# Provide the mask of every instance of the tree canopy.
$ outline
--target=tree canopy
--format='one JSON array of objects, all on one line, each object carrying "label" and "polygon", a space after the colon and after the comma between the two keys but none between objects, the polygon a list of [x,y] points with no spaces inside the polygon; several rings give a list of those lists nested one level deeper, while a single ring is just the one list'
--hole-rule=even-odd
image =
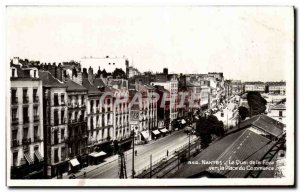
[{"label": "tree canopy", "polygon": [[200,117],[198,121],[196,123],[196,131],[197,135],[199,135],[201,139],[201,145],[204,149],[205,148],[211,143],[212,139],[212,134],[219,136],[223,136],[225,134],[224,125],[222,121],[219,121],[217,117],[213,115],[211,115],[204,117]]},{"label": "tree canopy", "polygon": [[241,120],[245,120],[247,116],[248,118],[249,114],[249,111],[246,107],[242,106],[240,106],[238,110],[239,110],[239,114],[241,118]]},{"label": "tree canopy", "polygon": [[247,95],[247,99],[249,107],[250,107],[250,112],[249,110],[250,116],[251,116],[260,114],[265,112],[266,108],[267,101],[263,98],[259,92],[249,92]]}]

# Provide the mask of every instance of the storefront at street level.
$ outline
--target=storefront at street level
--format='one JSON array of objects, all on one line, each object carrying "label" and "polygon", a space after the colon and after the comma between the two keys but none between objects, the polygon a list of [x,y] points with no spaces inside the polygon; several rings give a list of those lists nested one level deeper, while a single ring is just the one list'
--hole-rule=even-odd
[{"label": "storefront at street level", "polygon": [[152,137],[154,140],[158,139],[161,135],[160,131],[156,129],[157,130],[153,130],[152,133],[151,131]]},{"label": "storefront at street level", "polygon": [[163,128],[159,129],[159,131],[160,132],[162,136],[166,136],[169,132],[166,128]]},{"label": "storefront at street level", "polygon": [[35,159],[31,159],[28,155],[26,158],[24,153],[24,159],[22,160],[23,162],[21,166],[13,167],[11,167],[11,179],[39,179],[43,178],[44,174],[44,162],[42,158],[40,159],[39,159],[35,157]]},{"label": "storefront at street level", "polygon": [[77,158],[72,158],[74,159],[69,160],[69,171],[70,169],[69,173],[76,173],[80,168],[80,164]]},{"label": "storefront at street level", "polygon": [[106,156],[107,154],[103,151],[99,151],[101,152],[93,152],[89,154],[89,164],[92,165],[96,165],[100,163],[98,162],[102,162]]}]

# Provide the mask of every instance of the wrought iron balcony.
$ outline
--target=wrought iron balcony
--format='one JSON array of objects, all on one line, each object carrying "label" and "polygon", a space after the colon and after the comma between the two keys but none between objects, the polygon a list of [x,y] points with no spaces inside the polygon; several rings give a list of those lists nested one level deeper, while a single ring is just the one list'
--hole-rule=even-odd
[{"label": "wrought iron balcony", "polygon": [[17,104],[18,104],[18,97],[12,97],[11,100],[11,104],[14,104],[12,105]]},{"label": "wrought iron balcony", "polygon": [[13,140],[12,141],[11,147],[16,147],[20,146],[20,144],[19,140],[15,139]]},{"label": "wrought iron balcony", "polygon": [[39,101],[39,97],[37,95],[33,97],[33,101],[34,103],[38,103]]},{"label": "wrought iron balcony", "polygon": [[29,97],[27,96],[23,96],[23,102],[24,104],[29,102]]},{"label": "wrought iron balcony", "polygon": [[39,116],[37,115],[35,115],[33,119],[34,119],[34,123],[35,122],[39,121]]},{"label": "wrought iron balcony", "polygon": [[15,125],[19,123],[18,119],[19,120],[18,118],[12,118],[12,123],[11,121],[12,125]]}]

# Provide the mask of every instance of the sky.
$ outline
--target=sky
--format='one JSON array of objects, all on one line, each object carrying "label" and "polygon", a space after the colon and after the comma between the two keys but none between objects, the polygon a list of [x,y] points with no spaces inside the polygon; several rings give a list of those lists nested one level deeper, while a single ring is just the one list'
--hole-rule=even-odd
[{"label": "sky", "polygon": [[14,57],[26,58],[43,62],[58,62],[71,60],[80,61],[84,57],[127,56],[131,64],[142,72],[146,71],[161,72],[165,66],[173,73],[194,73],[223,72],[226,79],[239,79],[245,81],[276,81],[285,80],[288,73],[286,65],[294,65],[294,42],[293,9],[289,7],[188,7],[154,7],[71,7],[7,7],[6,34],[7,56],[8,60]]}]

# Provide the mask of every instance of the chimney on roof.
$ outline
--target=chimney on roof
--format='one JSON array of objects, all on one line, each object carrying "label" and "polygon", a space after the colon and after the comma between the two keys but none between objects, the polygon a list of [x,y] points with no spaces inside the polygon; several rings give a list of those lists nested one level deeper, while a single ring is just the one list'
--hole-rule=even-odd
[{"label": "chimney on roof", "polygon": [[163,70],[163,74],[168,75],[168,68],[164,68]]},{"label": "chimney on roof", "polygon": [[19,61],[19,57],[13,57],[13,61],[12,59],[13,64],[20,65]]},{"label": "chimney on roof", "polygon": [[85,68],[83,68],[82,77],[84,78],[88,78],[88,76],[87,69]]},{"label": "chimney on roof", "polygon": [[88,73],[88,79],[91,84],[93,84],[93,69],[90,67],[89,66]]}]

